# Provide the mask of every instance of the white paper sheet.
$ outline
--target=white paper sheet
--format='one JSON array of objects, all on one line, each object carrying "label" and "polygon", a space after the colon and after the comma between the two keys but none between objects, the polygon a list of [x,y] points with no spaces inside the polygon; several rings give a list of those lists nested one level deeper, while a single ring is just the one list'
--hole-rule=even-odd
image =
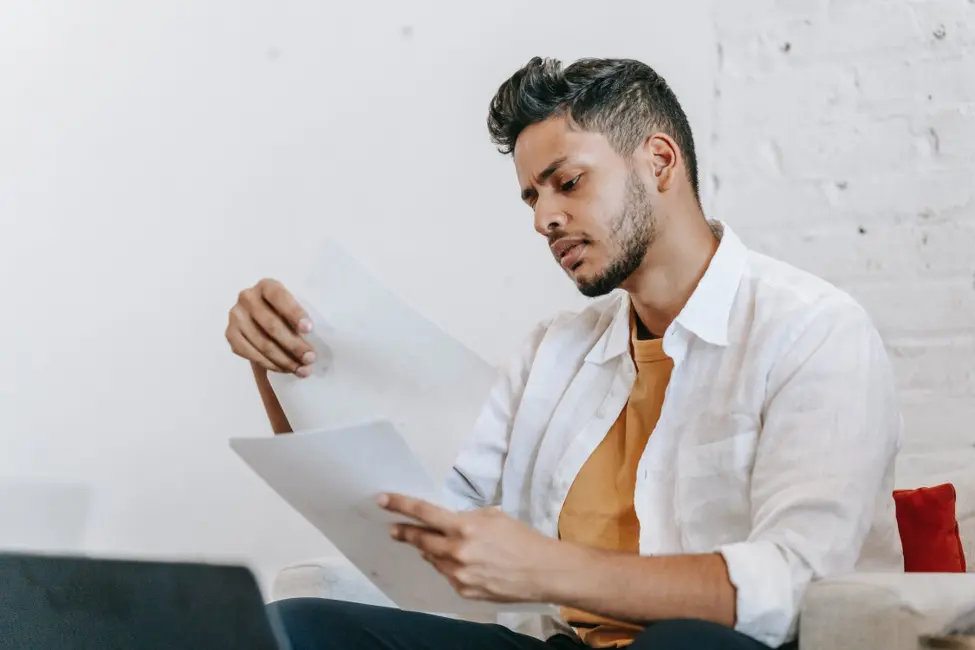
[{"label": "white paper sheet", "polygon": [[423,466],[438,479],[445,477],[463,440],[467,437],[496,377],[496,370],[479,356],[441,330],[381,284],[365,268],[335,242],[329,241],[323,246],[314,264],[303,278],[283,279],[285,285],[300,301],[314,320],[314,331],[309,338],[320,358],[329,358],[329,366],[323,370],[320,363],[308,379],[271,372],[270,383],[295,431],[350,425],[377,419],[389,420],[420,455]]},{"label": "white paper sheet", "polygon": [[401,608],[443,614],[492,614],[504,611],[553,611],[550,606],[527,604],[498,604],[464,599],[457,595],[445,578],[423,559],[415,548],[389,538],[389,524],[405,519],[379,508],[375,502],[376,495],[385,492],[396,492],[440,503],[440,489],[424,470],[403,439],[389,422],[376,421],[351,427],[256,439],[234,438],[230,446],[280,495],[319,530],[382,591]]}]

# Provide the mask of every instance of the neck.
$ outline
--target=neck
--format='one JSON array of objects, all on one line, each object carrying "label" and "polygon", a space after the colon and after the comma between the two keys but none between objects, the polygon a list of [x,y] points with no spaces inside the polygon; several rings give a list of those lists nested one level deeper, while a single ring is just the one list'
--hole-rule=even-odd
[{"label": "neck", "polygon": [[695,214],[681,214],[668,217],[662,215],[658,220],[658,232],[640,268],[629,277],[622,287],[629,293],[636,314],[646,329],[656,336],[662,336],[686,304],[707,269],[718,246],[718,240],[698,208]]}]

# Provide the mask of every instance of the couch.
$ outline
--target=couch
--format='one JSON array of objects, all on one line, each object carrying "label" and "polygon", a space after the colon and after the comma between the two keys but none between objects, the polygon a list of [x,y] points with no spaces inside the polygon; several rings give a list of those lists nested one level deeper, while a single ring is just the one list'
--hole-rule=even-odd
[{"label": "couch", "polygon": [[[926,573],[854,574],[831,577],[814,583],[808,590],[800,611],[799,628],[799,650],[917,650],[919,636],[939,632],[947,623],[968,610],[975,609],[975,457],[975,447],[946,449],[905,449],[897,459],[897,485],[900,489],[951,482],[955,486],[957,497],[956,514],[969,573]],[[296,597],[323,597],[390,606],[391,602],[348,562],[339,556],[297,563],[282,570],[274,582],[271,595],[274,600]]]}]

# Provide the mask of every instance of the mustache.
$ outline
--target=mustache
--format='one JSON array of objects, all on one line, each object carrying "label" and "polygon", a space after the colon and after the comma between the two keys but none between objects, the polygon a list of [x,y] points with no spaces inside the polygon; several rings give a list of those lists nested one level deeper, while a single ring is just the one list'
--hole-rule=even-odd
[{"label": "mustache", "polygon": [[572,238],[579,239],[587,244],[591,243],[591,239],[583,233],[579,233],[575,234],[560,230],[550,232],[546,237],[550,248],[558,241],[565,238]]}]

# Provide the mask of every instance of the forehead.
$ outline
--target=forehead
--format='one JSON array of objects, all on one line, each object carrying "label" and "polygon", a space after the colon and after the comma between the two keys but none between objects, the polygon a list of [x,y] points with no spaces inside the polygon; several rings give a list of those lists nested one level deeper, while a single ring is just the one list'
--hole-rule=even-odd
[{"label": "forehead", "polygon": [[566,159],[566,165],[576,165],[589,167],[600,166],[616,166],[624,162],[603,134],[586,131],[572,126],[565,117],[554,117],[527,127],[520,133],[515,146],[513,156],[519,183],[522,187],[529,187],[533,178],[551,165],[554,161]]}]

